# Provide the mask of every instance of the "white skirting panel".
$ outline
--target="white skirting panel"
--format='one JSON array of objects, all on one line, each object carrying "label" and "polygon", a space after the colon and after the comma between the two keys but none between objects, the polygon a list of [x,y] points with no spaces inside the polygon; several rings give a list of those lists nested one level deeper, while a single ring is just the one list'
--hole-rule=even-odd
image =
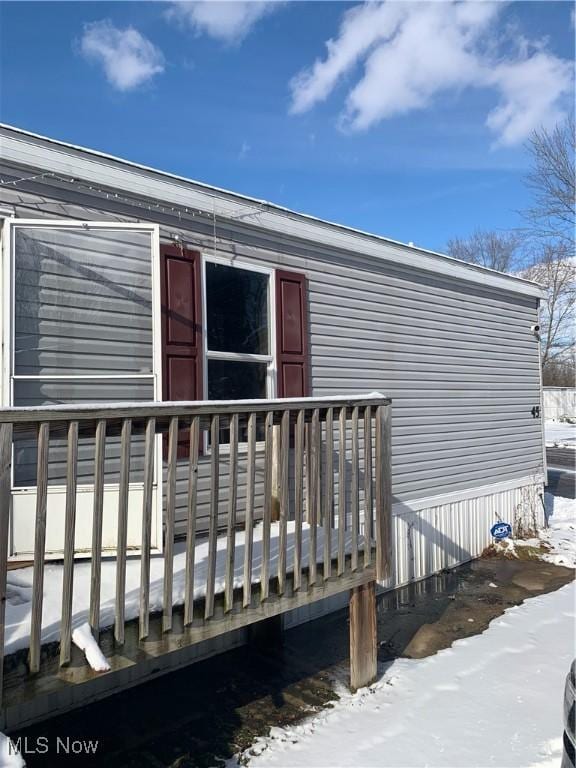
[{"label": "white skirting panel", "polygon": [[417,510],[405,509],[396,512],[393,518],[393,582],[385,586],[398,586],[427,577],[442,570],[478,557],[492,541],[490,529],[499,520],[512,524],[515,535],[544,526],[543,488],[541,482],[532,483],[523,486],[498,490],[471,498],[456,500]]},{"label": "white skirting panel", "polygon": [[[429,500],[429,505],[416,509],[400,504],[394,504],[393,525],[393,568],[391,580],[380,585],[386,589],[392,589],[427,577],[478,557],[493,540],[489,530],[498,521],[510,523],[516,534],[540,528],[544,526],[543,485],[540,479],[526,478],[517,482],[481,488],[461,494],[464,498],[447,497]],[[297,609],[284,615],[283,624],[286,629],[306,622],[346,607],[348,603],[348,593],[343,593],[330,599]],[[427,502],[418,502],[419,507]]]}]

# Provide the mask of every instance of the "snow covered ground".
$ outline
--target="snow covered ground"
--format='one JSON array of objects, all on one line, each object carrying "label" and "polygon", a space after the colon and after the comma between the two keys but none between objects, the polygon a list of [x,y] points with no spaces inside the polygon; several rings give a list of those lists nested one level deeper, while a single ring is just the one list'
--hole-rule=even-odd
[{"label": "snow covered ground", "polygon": [[545,432],[546,446],[551,447],[555,446],[559,447],[576,448],[576,424],[572,424],[548,421],[545,424]]},{"label": "snow covered ground", "polygon": [[576,500],[559,497],[547,492],[545,498],[549,527],[540,533],[540,538],[551,546],[551,551],[543,556],[543,559],[558,565],[576,568]]},{"label": "snow covered ground", "polygon": [[[562,707],[564,683],[575,649],[576,588],[574,582],[557,591],[528,600],[494,620],[483,634],[455,642],[452,647],[422,660],[398,659],[388,666],[378,683],[353,695],[343,691],[337,704],[299,725],[284,729],[273,728],[269,737],[257,741],[246,756],[251,768],[270,766],[294,767],[349,766],[405,767],[442,766],[465,768],[482,766],[560,768],[562,741]],[[550,529],[542,536],[553,548],[546,558],[563,565],[576,564],[576,502],[547,494]]]}]

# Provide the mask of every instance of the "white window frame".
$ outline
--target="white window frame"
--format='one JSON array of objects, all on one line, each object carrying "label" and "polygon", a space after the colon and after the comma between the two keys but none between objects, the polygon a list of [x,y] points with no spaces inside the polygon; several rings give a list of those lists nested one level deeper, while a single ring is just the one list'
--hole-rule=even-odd
[{"label": "white window frame", "polygon": [[[242,362],[255,362],[267,364],[266,392],[266,399],[273,399],[276,395],[276,376],[277,372],[276,351],[276,339],[275,272],[274,268],[261,265],[246,260],[203,254],[202,259],[202,314],[203,338],[202,342],[203,364],[203,385],[204,397],[208,400],[208,361],[213,360],[226,360]],[[259,272],[268,276],[268,314],[269,354],[256,354],[212,351],[208,349],[207,303],[207,292],[206,267],[207,263],[215,263],[247,271]]]},{"label": "white window frame", "polygon": [[[2,262],[0,288],[4,306],[3,316],[0,320],[0,336],[3,348],[2,372],[0,386],[0,404],[5,408],[14,404],[14,380],[122,380],[147,379],[153,382],[153,398],[156,402],[161,397],[162,367],[160,277],[160,229],[159,224],[110,222],[61,219],[28,219],[11,217],[4,220],[2,230]],[[19,228],[50,229],[102,229],[110,231],[124,230],[141,231],[151,234],[152,339],[152,372],[148,374],[77,374],[55,375],[14,375],[15,351],[15,307],[14,230]],[[161,504],[161,454],[158,449],[154,482],[158,484],[158,496]],[[14,486],[14,465],[12,461],[12,472],[11,485],[13,493],[36,492],[36,486]],[[49,492],[62,490],[63,485],[50,485]],[[79,484],[78,489],[92,488],[92,484],[84,485]]]},{"label": "white window frame", "polygon": [[[204,399],[208,400],[208,363],[210,359],[219,359],[267,363],[266,398],[272,399],[276,398],[277,384],[276,328],[276,308],[275,269],[245,259],[229,258],[218,255],[201,253],[201,273],[202,331],[202,379]],[[270,351],[268,355],[222,352],[212,352],[208,350],[207,299],[206,263],[215,263],[250,271],[259,272],[268,275],[268,306]],[[203,455],[210,456],[210,448],[208,431],[204,431],[202,440],[203,446]],[[221,444],[219,450],[221,455],[226,455],[229,451],[229,445]],[[238,446],[239,453],[247,452],[247,443],[241,441]],[[256,446],[257,450],[263,449],[264,441],[257,441]]]}]

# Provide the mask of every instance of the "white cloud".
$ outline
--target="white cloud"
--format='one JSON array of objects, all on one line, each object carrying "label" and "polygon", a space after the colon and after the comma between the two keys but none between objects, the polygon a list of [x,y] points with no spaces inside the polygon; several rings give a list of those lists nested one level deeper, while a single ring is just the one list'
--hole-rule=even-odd
[{"label": "white cloud", "polygon": [[241,42],[259,20],[280,6],[280,2],[272,0],[200,0],[196,2],[174,2],[167,12],[167,16],[189,26],[198,34],[204,33],[219,40],[229,43]]},{"label": "white cloud", "polygon": [[162,52],[149,40],[131,26],[121,30],[108,19],[86,24],[80,43],[81,53],[88,59],[95,61],[103,67],[107,79],[112,86],[121,91],[127,91],[136,88],[164,70],[164,58]]},{"label": "white cloud", "polygon": [[510,145],[522,142],[535,127],[554,124],[563,113],[573,85],[572,67],[569,63],[544,50],[541,41],[533,45],[519,34],[513,53],[502,53],[496,26],[504,4],[495,2],[367,2],[344,13],[338,36],[326,42],[327,55],[293,78],[291,112],[302,113],[324,100],[363,63],[361,77],[349,89],[340,122],[350,130],[364,130],[384,119],[428,107],[441,92],[462,90],[471,87],[493,89],[500,97],[500,104],[488,114],[486,124],[495,135],[497,143]]},{"label": "white cloud", "polygon": [[494,82],[502,95],[502,103],[491,111],[487,118],[487,125],[498,137],[498,143],[505,145],[521,144],[535,128],[553,126],[565,116],[566,111],[563,107],[563,102],[572,89],[573,72],[571,63],[560,59],[549,53],[537,52],[531,56],[515,62],[504,62],[494,68],[493,75]]},{"label": "white cloud", "polygon": [[250,144],[245,140],[244,140],[240,148],[238,155],[238,159],[240,160],[244,160],[250,152],[251,148]]}]

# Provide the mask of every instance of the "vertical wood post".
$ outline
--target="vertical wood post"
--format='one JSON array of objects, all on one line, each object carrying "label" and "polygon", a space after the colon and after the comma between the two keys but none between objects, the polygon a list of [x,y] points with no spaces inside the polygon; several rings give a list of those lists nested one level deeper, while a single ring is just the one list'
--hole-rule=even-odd
[{"label": "vertical wood post", "polygon": [[162,628],[164,632],[172,630],[173,602],[173,567],[175,524],[176,492],[176,469],[178,446],[178,428],[179,420],[177,415],[170,419],[168,453],[168,464],[166,492],[165,535],[164,565],[163,602],[163,615]]},{"label": "vertical wood post", "polygon": [[350,686],[353,691],[373,683],[377,675],[377,636],[375,580],[366,584],[353,588],[350,593],[349,609],[350,625]]},{"label": "vertical wood post", "polygon": [[280,444],[279,477],[279,489],[280,505],[279,509],[278,564],[278,594],[282,595],[285,589],[286,579],[287,535],[287,525],[289,514],[288,482],[289,466],[289,454],[290,442],[289,438],[290,422],[290,412],[286,409],[282,414],[281,421]]},{"label": "vertical wood post", "polygon": [[34,554],[32,601],[29,658],[29,670],[32,675],[38,673],[40,668],[40,657],[43,595],[47,501],[48,475],[49,423],[41,423],[38,432],[37,455],[36,508],[36,524]]},{"label": "vertical wood post", "polygon": [[304,431],[305,411],[299,409],[295,427],[295,444],[294,455],[295,477],[294,504],[295,537],[294,554],[294,590],[300,589],[301,585],[302,543],[303,499],[304,442]]},{"label": "vertical wood post", "polygon": [[281,427],[279,423],[272,426],[272,447],[271,492],[270,506],[271,514],[271,522],[278,522],[280,519],[280,502],[281,468],[280,461],[281,439]]},{"label": "vertical wood post", "polygon": [[3,670],[4,648],[5,620],[6,588],[10,507],[11,501],[12,444],[12,423],[2,423],[0,427],[0,704],[2,699],[3,687]]},{"label": "vertical wood post", "polygon": [[376,560],[377,580],[382,581],[390,578],[392,561],[392,496],[391,473],[391,418],[390,405],[376,407],[375,481],[376,503],[376,541],[377,547]]},{"label": "vertical wood post", "polygon": [[95,437],[94,481],[93,521],[91,563],[90,616],[90,627],[97,638],[99,630],[100,612],[101,571],[102,559],[102,534],[104,502],[103,503],[104,485],[105,457],[106,420],[98,420]]},{"label": "vertical wood post", "polygon": [[120,645],[124,643],[125,635],[125,590],[128,512],[131,442],[132,420],[124,419],[122,424],[121,435],[120,462],[119,491],[117,532],[116,581],[115,617],[114,632],[115,641]]},{"label": "vertical wood post", "polygon": [[140,560],[141,564],[140,593],[139,602],[139,638],[143,641],[149,634],[150,578],[151,536],[152,514],[152,502],[154,471],[154,457],[156,422],[155,417],[149,417],[146,422],[145,436],[143,492],[142,513],[142,539]]},{"label": "vertical wood post", "polygon": [[205,606],[205,619],[211,618],[214,613],[214,603],[217,545],[217,532],[219,508],[219,455],[220,445],[219,441],[220,429],[220,417],[217,413],[211,416],[210,437],[210,501],[207,568],[206,579]]},{"label": "vertical wood post", "polygon": [[238,443],[239,421],[238,413],[234,413],[230,417],[229,430],[229,480],[228,503],[227,535],[225,589],[224,597],[225,607],[225,612],[232,610],[233,604],[234,573],[235,563],[236,514],[237,500],[238,460]]},{"label": "vertical wood post", "polygon": [[68,428],[66,477],[65,520],[63,574],[61,626],[60,641],[60,667],[70,663],[71,652],[72,614],[75,537],[76,513],[77,478],[78,432],[78,421],[70,421]]},{"label": "vertical wood post", "polygon": [[190,432],[189,455],[187,521],[186,544],[185,590],[184,624],[188,626],[193,622],[194,605],[195,561],[196,526],[197,506],[198,463],[200,432],[200,421],[198,415],[192,417]]},{"label": "vertical wood post", "polygon": [[260,580],[261,584],[261,601],[264,601],[269,595],[270,553],[270,527],[271,523],[272,487],[273,443],[273,412],[267,412],[265,420],[265,461],[264,484],[264,496],[262,530],[262,557],[261,576]]}]

